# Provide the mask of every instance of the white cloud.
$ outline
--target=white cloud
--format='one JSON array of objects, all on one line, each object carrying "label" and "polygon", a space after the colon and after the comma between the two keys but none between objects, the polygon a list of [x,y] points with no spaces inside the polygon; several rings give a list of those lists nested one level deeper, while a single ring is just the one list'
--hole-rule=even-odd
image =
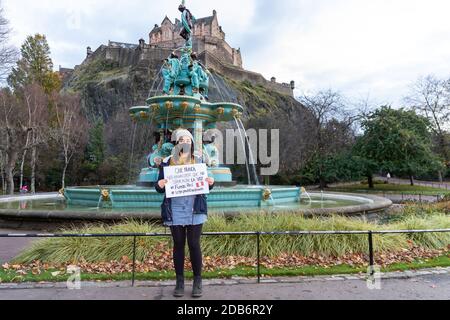
[{"label": "white cloud", "polygon": [[266,61],[270,61],[264,74],[268,77],[272,74],[277,74],[286,81],[294,77],[303,90],[331,87],[339,89],[350,95],[369,92],[389,102],[399,102],[402,96],[407,93],[407,84],[422,74],[434,73],[450,77],[450,44],[447,40],[450,35],[450,21],[445,17],[450,10],[450,3],[446,1],[368,1],[344,0],[342,1],[321,1],[321,6],[317,7],[312,1],[303,1],[298,4],[292,3],[284,18],[277,27],[273,41],[252,60],[255,65],[261,65]]},{"label": "white cloud", "polygon": [[[447,16],[450,11],[450,2],[446,0],[320,0],[284,0],[280,1],[262,0],[212,0],[207,2],[198,0],[187,0],[188,5],[197,17],[210,15],[215,8],[231,46],[242,48],[244,64],[248,69],[262,73],[267,79],[275,75],[279,81],[288,82],[292,79],[296,81],[301,91],[335,88],[350,96],[369,95],[380,101],[399,103],[407,91],[409,83],[421,75],[432,73],[450,78],[450,20]],[[159,24],[166,14],[173,20],[180,15],[177,9],[179,1],[133,0],[126,1],[86,0],[40,0],[3,0],[6,15],[10,20],[15,33],[13,43],[19,47],[26,36],[37,32],[46,34],[50,43],[55,66],[61,65],[70,67],[81,62],[85,55],[85,48],[90,45],[93,49],[109,40],[137,43],[138,38],[146,38],[155,23]]]}]

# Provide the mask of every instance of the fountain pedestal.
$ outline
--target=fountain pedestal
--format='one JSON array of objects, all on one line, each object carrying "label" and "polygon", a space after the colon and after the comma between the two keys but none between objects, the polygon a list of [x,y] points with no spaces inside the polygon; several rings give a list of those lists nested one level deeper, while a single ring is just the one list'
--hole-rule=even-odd
[{"label": "fountain pedestal", "polygon": [[[152,97],[147,100],[148,106],[137,106],[130,109],[130,116],[133,121],[155,121],[159,130],[163,131],[168,130],[174,131],[181,128],[192,130],[194,138],[195,150],[196,154],[200,155],[204,152],[203,143],[203,137],[204,129],[210,129],[216,127],[217,122],[228,122],[240,117],[244,111],[242,106],[234,103],[222,102],[224,103],[210,103],[204,100],[189,96],[172,96],[169,95]],[[231,169],[221,166],[209,168],[210,177],[214,178],[216,182],[225,185],[233,184]],[[157,182],[158,176],[158,168],[144,168],[141,172],[138,183],[140,185],[152,185]]]}]

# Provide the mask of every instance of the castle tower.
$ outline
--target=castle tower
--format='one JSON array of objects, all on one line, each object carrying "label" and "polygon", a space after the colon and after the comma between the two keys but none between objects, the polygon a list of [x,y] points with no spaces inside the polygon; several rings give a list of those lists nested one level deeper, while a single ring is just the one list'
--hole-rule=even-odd
[{"label": "castle tower", "polygon": [[[193,28],[193,50],[200,55],[204,52],[211,54],[222,61],[237,67],[242,68],[242,58],[240,50],[231,47],[225,40],[226,35],[219,23],[217,12],[215,9],[211,16],[197,19]],[[184,39],[179,35],[182,27],[181,22],[177,19],[173,22],[166,16],[159,27],[157,24],[149,34],[149,44],[152,46],[169,49],[175,49],[184,45]]]}]

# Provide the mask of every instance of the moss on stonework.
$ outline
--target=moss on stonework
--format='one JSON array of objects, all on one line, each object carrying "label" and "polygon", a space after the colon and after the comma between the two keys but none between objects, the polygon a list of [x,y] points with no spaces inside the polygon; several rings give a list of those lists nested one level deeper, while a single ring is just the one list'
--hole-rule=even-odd
[{"label": "moss on stonework", "polygon": [[81,68],[75,70],[72,83],[71,82],[70,87],[76,90],[82,90],[90,83],[97,83],[103,79],[103,78],[117,74],[122,74],[125,70],[118,68],[116,63],[110,60],[106,60],[102,58],[97,58],[85,64],[79,67]]},{"label": "moss on stonework", "polygon": [[268,106],[275,109],[278,108],[278,104],[282,95],[280,93],[270,90],[266,88],[261,85],[254,85],[247,80],[240,82],[224,77],[225,81],[231,86],[241,93],[248,102],[253,102],[257,104],[267,105]]}]

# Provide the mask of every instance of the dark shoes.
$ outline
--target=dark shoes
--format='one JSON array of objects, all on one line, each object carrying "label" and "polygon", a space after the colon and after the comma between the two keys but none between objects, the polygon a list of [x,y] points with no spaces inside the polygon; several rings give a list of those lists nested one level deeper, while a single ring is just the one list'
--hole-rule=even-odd
[{"label": "dark shoes", "polygon": [[193,287],[192,296],[192,297],[197,298],[198,298],[202,297],[203,293],[202,292],[202,278],[200,277],[194,277]]},{"label": "dark shoes", "polygon": [[[185,290],[184,277],[180,276],[177,276],[176,282],[176,286],[174,291],[173,294],[174,297],[180,298],[184,296]],[[193,288],[192,293],[192,297],[196,298],[200,298],[203,294],[202,289],[202,278],[200,277],[194,277]]]},{"label": "dark shoes", "polygon": [[176,285],[176,287],[173,293],[174,297],[183,297],[184,295],[184,277],[182,276],[177,276]]}]

